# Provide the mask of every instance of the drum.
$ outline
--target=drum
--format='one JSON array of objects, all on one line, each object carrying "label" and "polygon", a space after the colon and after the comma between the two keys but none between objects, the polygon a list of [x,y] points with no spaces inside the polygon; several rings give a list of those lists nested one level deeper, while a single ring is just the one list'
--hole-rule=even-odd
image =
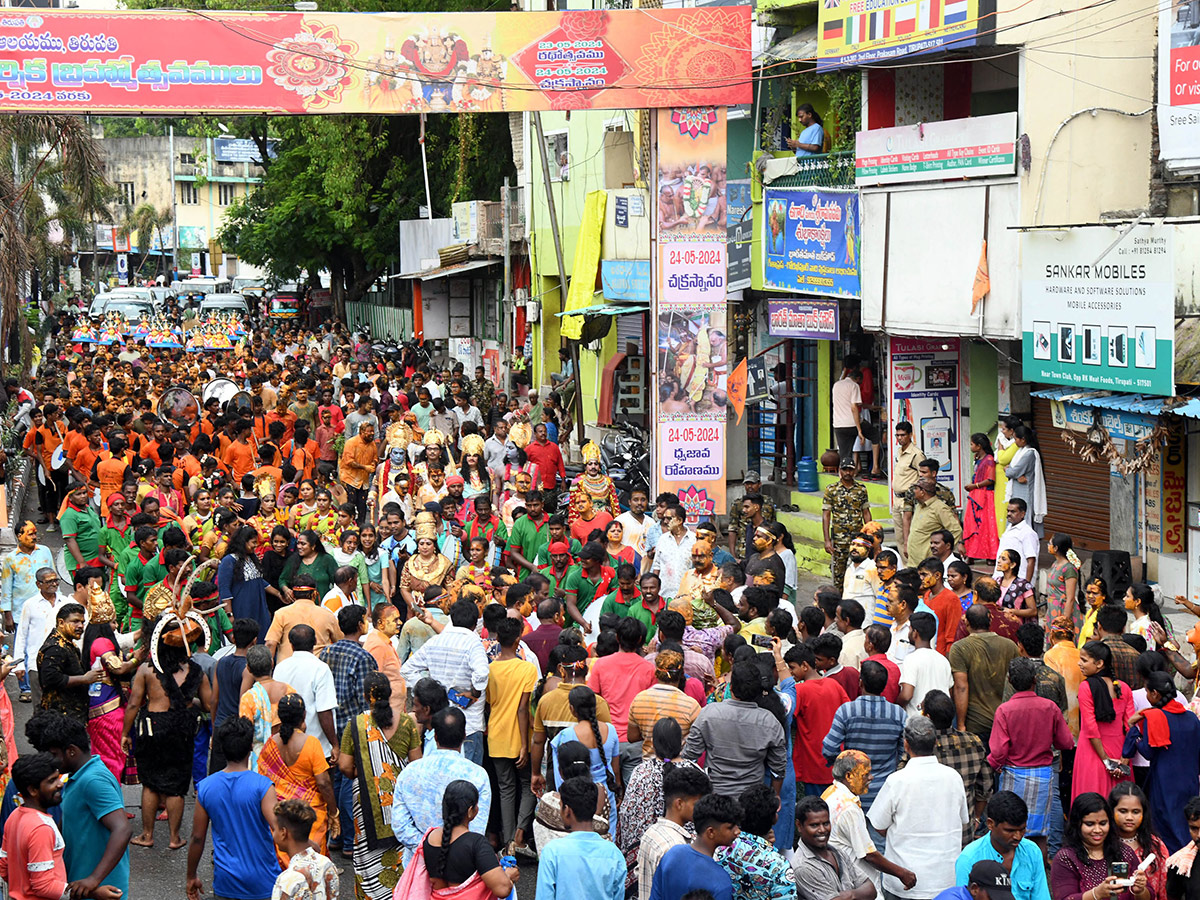
[{"label": "drum", "polygon": [[209,401],[214,398],[218,400],[223,411],[226,405],[240,390],[237,383],[231,379],[219,376],[204,387],[201,397],[201,403],[206,407]]},{"label": "drum", "polygon": [[52,470],[56,471],[62,469],[67,464],[67,459],[64,452],[63,445],[60,444],[52,453],[50,466]]},{"label": "drum", "polygon": [[225,409],[227,413],[235,412],[244,417],[248,418],[252,415],[251,410],[252,403],[251,398],[251,394],[247,391],[238,391],[227,403]]},{"label": "drum", "polygon": [[193,393],[181,385],[175,385],[167,389],[160,398],[158,406],[158,411],[163,417],[180,426],[189,428],[200,419],[200,406]]}]

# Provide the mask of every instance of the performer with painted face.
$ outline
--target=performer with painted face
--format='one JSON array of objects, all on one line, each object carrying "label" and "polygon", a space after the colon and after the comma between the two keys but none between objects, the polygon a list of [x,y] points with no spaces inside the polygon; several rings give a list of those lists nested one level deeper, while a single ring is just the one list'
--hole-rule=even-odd
[{"label": "performer with painted face", "polygon": [[599,448],[594,442],[589,442],[582,447],[584,471],[576,480],[571,489],[568,511],[568,522],[573,525],[583,514],[583,509],[589,506],[597,511],[607,511],[612,518],[616,518],[621,512],[616,489],[611,478],[603,473]]}]

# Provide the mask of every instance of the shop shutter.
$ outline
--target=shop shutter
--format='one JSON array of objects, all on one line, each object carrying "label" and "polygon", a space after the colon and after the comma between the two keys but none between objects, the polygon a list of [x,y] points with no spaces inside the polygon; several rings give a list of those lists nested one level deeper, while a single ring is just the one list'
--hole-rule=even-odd
[{"label": "shop shutter", "polygon": [[632,343],[638,348],[639,354],[643,353],[644,341],[643,337],[646,313],[636,313],[616,316],[617,340],[617,352],[625,352],[627,343]]},{"label": "shop shutter", "polygon": [[1045,534],[1048,539],[1055,531],[1071,535],[1076,551],[1095,551],[1109,548],[1110,506],[1110,470],[1107,464],[1085,462],[1061,437],[1061,430],[1053,426],[1049,400],[1034,399],[1034,425],[1040,445],[1045,475],[1048,511],[1045,521]]}]

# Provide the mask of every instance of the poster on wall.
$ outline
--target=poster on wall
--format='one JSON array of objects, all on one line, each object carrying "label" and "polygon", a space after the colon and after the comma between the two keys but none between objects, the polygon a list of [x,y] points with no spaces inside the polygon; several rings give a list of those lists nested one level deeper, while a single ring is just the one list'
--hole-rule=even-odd
[{"label": "poster on wall", "polygon": [[823,71],[919,54],[972,46],[978,42],[981,0],[827,0],[818,6],[818,36],[817,71]]},{"label": "poster on wall", "polygon": [[963,447],[968,445],[960,431],[960,393],[962,385],[959,339],[955,338],[933,340],[920,338],[891,337],[889,348],[888,401],[893,432],[891,453],[897,453],[898,449],[894,444],[894,424],[904,420],[912,424],[914,441],[927,457],[939,461],[938,481],[952,491],[961,506],[962,464]]},{"label": "poster on wall", "polygon": [[543,110],[628,109],[699,103],[735,104],[751,102],[750,6],[700,9],[585,10],[455,13],[246,12],[223,10],[88,11],[12,10],[0,20],[0,46],[7,54],[0,72],[0,111],[136,114],[265,112],[275,114],[377,114]]},{"label": "poster on wall", "polygon": [[1023,373],[1027,380],[1094,389],[1173,396],[1175,283],[1172,228],[1145,223],[1129,230],[1115,227],[1092,227],[1022,233],[1022,288]]},{"label": "poster on wall", "polygon": [[726,181],[726,195],[728,242],[728,290],[733,291],[751,288],[752,227],[750,179]]},{"label": "poster on wall", "polygon": [[658,251],[653,322],[657,355],[654,492],[675,491],[686,510],[689,525],[725,512],[725,436],[728,405],[728,378],[731,366],[726,329],[727,299],[727,205],[721,196],[726,164],[726,121],[723,107],[657,110],[658,163],[656,220]]},{"label": "poster on wall", "polygon": [[860,296],[860,256],[859,197],[857,190],[764,189],[765,227],[763,231],[763,288],[799,293],[856,298]]},{"label": "poster on wall", "polygon": [[1158,38],[1158,93],[1157,116],[1160,158],[1171,168],[1193,168],[1200,163],[1200,8],[1194,3],[1165,3],[1159,7]]}]

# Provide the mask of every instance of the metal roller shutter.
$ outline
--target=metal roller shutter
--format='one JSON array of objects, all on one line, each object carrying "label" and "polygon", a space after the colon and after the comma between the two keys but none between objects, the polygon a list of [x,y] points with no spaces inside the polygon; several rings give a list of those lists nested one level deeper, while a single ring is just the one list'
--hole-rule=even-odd
[{"label": "metal roller shutter", "polygon": [[1045,525],[1046,536],[1059,532],[1071,535],[1076,550],[1093,551],[1109,548],[1110,532],[1110,470],[1107,464],[1085,462],[1062,440],[1061,430],[1053,426],[1049,400],[1034,399],[1034,426],[1038,436],[1045,474],[1048,510]]},{"label": "metal roller shutter", "polygon": [[616,316],[617,337],[618,341],[617,346],[618,352],[624,352],[628,343],[634,343],[638,348],[639,354],[643,353],[644,341],[643,337],[646,313],[637,313]]}]

